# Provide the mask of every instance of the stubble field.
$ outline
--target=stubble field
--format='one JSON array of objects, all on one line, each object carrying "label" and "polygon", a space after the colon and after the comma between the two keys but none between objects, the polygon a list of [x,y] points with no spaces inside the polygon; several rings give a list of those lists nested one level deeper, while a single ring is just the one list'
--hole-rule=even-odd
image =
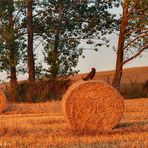
[{"label": "stubble field", "polygon": [[53,148],[51,147],[75,148],[90,148],[123,147],[123,148],[127,147],[132,148],[132,147],[143,148],[148,148],[148,98],[146,99],[139,99],[125,100],[125,109],[123,117],[121,121],[117,127],[110,132],[102,133],[97,133],[99,132],[92,133],[78,134],[72,131],[69,126],[66,122],[62,114],[61,107],[61,101],[43,103],[29,104],[25,103],[17,104],[9,104],[6,112],[0,115],[0,147],[22,147],[20,148],[27,147],[35,147],[42,148],[46,147]]}]

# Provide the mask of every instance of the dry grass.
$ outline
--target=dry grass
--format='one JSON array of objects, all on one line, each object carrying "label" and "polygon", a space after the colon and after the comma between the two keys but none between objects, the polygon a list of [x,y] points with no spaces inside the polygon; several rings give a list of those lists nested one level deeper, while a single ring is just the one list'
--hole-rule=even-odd
[{"label": "dry grass", "polygon": [[7,106],[6,102],[6,98],[5,94],[1,91],[0,92],[0,113],[4,111],[5,109],[6,111],[6,104]]},{"label": "dry grass", "polygon": [[61,112],[61,102],[59,101],[53,101],[49,102],[35,103],[10,103],[6,106],[8,106],[7,108],[7,112],[4,114],[32,114],[47,113],[57,113]]},{"label": "dry grass", "polygon": [[62,106],[65,118],[71,126],[73,130],[74,130],[80,133],[85,132],[92,131],[96,131],[100,132],[104,131],[108,131],[115,127],[119,122],[123,114],[123,107],[124,109],[123,99],[121,95],[112,87],[107,83],[104,81],[98,81],[94,80],[92,81],[79,81],[75,83],[68,89],[63,98],[63,101]]},{"label": "dry grass", "polygon": [[[100,148],[98,147],[104,148],[108,147],[108,148],[112,147],[117,148],[115,147],[130,148],[148,148],[148,99],[134,99],[132,100],[125,100],[125,111],[122,119],[119,125],[113,130],[109,132],[99,133],[88,133],[83,135],[79,135],[71,131],[69,126],[66,122],[61,112],[60,102],[51,102],[35,104],[9,104],[8,112],[4,113],[5,114],[0,114],[0,147],[14,147],[12,148],[19,147],[24,148],[29,147],[33,148],[40,147],[45,148],[43,147],[68,148]],[[44,106],[46,106],[49,110],[45,109]]]}]

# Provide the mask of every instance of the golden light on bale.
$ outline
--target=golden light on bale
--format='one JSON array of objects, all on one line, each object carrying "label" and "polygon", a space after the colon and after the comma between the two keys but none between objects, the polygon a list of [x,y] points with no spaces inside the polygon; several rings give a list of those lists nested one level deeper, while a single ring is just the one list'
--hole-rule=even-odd
[{"label": "golden light on bale", "polygon": [[0,92],[0,113],[2,113],[6,108],[6,98],[5,94],[1,91]]},{"label": "golden light on bale", "polygon": [[62,108],[65,118],[70,125],[71,125],[72,129],[80,132],[87,131],[99,131],[101,132],[110,130],[114,128],[119,122],[123,114],[124,106],[124,104],[122,96],[118,93],[118,91],[105,82],[103,81],[79,81],[71,86],[67,91],[63,97],[62,102]]}]

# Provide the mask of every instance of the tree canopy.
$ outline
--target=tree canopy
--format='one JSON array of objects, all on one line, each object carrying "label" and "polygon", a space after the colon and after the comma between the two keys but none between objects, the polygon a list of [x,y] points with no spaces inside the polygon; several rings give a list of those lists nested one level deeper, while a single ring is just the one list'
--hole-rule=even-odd
[{"label": "tree canopy", "polygon": [[[65,0],[63,1],[59,0],[55,1],[51,0],[46,0],[42,1],[34,0],[32,4],[32,12],[33,40],[33,44],[37,42],[43,46],[43,53],[45,62],[47,63],[48,67],[45,71],[46,75],[50,77],[67,76],[73,74],[78,71],[74,70],[78,62],[79,58],[83,53],[83,49],[79,48],[79,44],[81,40],[85,40],[87,44],[94,44],[94,38],[97,42],[94,49],[98,50],[100,46],[104,45],[108,46],[109,40],[104,36],[111,33],[118,28],[118,21],[114,15],[108,11],[119,4],[120,0],[114,0],[110,1],[103,0],[99,1],[95,0]],[[28,39],[27,34],[31,33],[27,31],[27,18],[26,14],[27,10],[27,6],[25,1],[21,1],[11,0],[11,5],[9,0],[4,1],[0,1],[0,16],[1,22],[0,26],[1,34],[0,50],[1,54],[0,59],[1,70],[6,70],[6,67],[9,73],[10,71],[9,66],[14,64],[17,69],[16,72],[19,70],[19,64],[24,62],[24,60],[30,60],[26,58],[28,53],[26,49],[29,45],[27,39]],[[14,47],[15,51],[13,61],[7,46],[12,36],[13,36],[13,40],[11,39],[11,42]],[[8,9],[12,7],[13,5],[12,18],[13,25],[11,25],[12,29],[9,28]],[[43,71],[42,66],[42,62],[40,65],[40,71]],[[39,69],[34,61],[35,69]],[[20,70],[21,70],[27,67],[21,66]],[[34,60],[38,58],[33,55]],[[37,48],[34,46],[33,51]]]}]

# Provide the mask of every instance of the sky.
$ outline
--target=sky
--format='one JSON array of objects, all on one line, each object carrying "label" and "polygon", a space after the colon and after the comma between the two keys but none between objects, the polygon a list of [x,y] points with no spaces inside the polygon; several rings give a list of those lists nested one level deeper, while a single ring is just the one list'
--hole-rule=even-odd
[{"label": "sky", "polygon": [[[79,69],[81,74],[82,73],[89,72],[92,67],[96,68],[97,71],[104,71],[113,70],[115,69],[116,61],[116,53],[113,49],[113,46],[117,47],[118,43],[118,39],[117,35],[113,34],[109,37],[108,37],[110,41],[110,46],[108,48],[104,46],[100,47],[99,51],[98,52],[91,50],[85,50],[84,52],[85,58],[80,57],[79,62],[77,66],[77,69]],[[138,57],[135,59],[134,59],[128,63],[124,65],[124,68],[135,67],[137,67],[148,66],[148,52],[144,52],[142,55],[142,57]]]}]

